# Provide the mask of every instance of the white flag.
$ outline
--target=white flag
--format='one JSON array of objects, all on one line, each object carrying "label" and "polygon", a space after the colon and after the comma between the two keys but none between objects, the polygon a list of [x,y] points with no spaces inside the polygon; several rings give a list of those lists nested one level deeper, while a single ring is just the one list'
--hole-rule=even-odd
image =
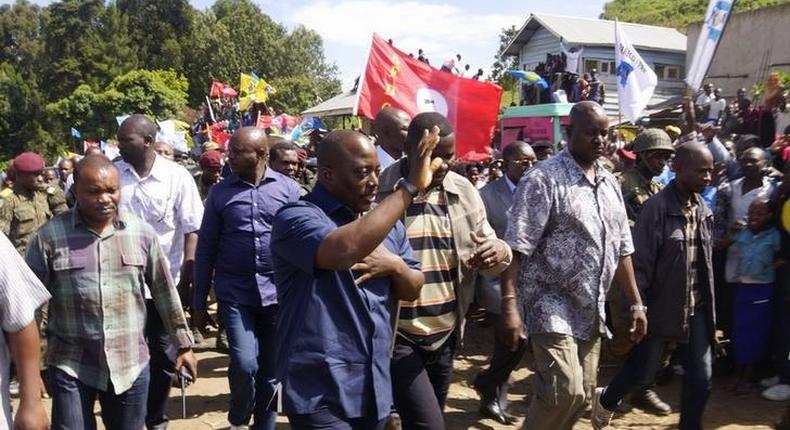
[{"label": "white flag", "polygon": [[650,66],[645,62],[634,48],[616,21],[615,26],[615,46],[616,74],[619,106],[622,114],[633,123],[638,119],[654,92],[657,82],[657,76]]},{"label": "white flag", "polygon": [[700,29],[700,32],[690,65],[685,80],[690,87],[695,90],[699,89],[712,61],[715,51],[728,20],[734,4],[734,0],[710,0],[705,19]]}]

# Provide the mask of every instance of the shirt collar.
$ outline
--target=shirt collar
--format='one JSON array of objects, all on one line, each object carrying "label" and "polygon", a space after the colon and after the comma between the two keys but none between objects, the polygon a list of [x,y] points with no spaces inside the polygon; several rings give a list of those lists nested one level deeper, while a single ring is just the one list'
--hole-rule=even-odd
[{"label": "shirt collar", "polygon": [[512,182],[507,175],[504,175],[505,180],[510,191],[512,193],[514,192],[517,186],[517,185]]},{"label": "shirt collar", "polygon": [[123,164],[124,170],[140,180],[151,178],[158,181],[164,181],[169,171],[168,161],[156,153],[153,164],[149,173],[145,178],[141,178],[138,174],[133,165],[125,161],[121,161]]},{"label": "shirt collar", "polygon": [[353,212],[335,197],[318,181],[313,189],[313,191],[304,196],[303,199],[314,204],[324,211],[327,215],[332,216],[336,211],[344,210],[346,215],[353,218]]},{"label": "shirt collar", "polygon": [[[78,205],[75,205],[71,212],[72,223],[72,227],[75,228],[84,224],[79,209]],[[123,215],[118,211],[117,210],[113,218],[112,226],[117,230],[126,228],[126,223],[123,219]]]},{"label": "shirt collar", "polygon": [[[265,170],[262,178],[258,185],[262,185],[262,184],[277,180],[278,178],[277,174],[274,170],[267,166]],[[247,182],[242,180],[236,173],[231,173],[228,177],[229,181],[234,183],[238,182],[247,183]]]},{"label": "shirt collar", "polygon": [[[590,183],[583,169],[573,157],[569,150],[566,148],[560,152],[557,156],[561,158],[561,160],[565,166],[567,171],[571,176],[573,183],[577,183],[581,180],[585,180],[586,182]],[[597,160],[593,163],[593,167],[595,175],[595,181],[590,185],[595,185],[603,180],[602,172],[604,169],[601,165],[599,160]]]}]

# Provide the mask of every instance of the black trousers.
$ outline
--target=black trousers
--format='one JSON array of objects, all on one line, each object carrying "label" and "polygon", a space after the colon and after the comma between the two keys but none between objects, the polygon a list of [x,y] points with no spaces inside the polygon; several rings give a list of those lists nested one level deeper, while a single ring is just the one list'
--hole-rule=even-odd
[{"label": "black trousers", "polygon": [[434,351],[427,351],[404,340],[399,337],[396,342],[391,363],[391,374],[395,407],[401,417],[403,430],[445,430],[443,410],[451,381],[456,340],[456,334],[452,334],[441,347]]},{"label": "black trousers", "polygon": [[161,430],[167,428],[169,420],[166,414],[166,409],[171,386],[175,376],[175,362],[177,351],[164,327],[163,323],[155,306],[153,300],[146,300],[147,316],[145,334],[150,356],[150,378],[147,403],[146,428],[151,429]]},{"label": "black trousers", "polygon": [[523,341],[519,344],[515,351],[511,351],[501,340],[496,332],[501,326],[501,315],[490,314],[490,317],[494,318],[494,348],[490,363],[488,368],[480,372],[475,379],[473,385],[481,394],[481,402],[488,403],[497,399],[503,408],[507,406],[507,393],[509,386],[510,375],[514,371],[521,361],[526,351],[527,342]]}]

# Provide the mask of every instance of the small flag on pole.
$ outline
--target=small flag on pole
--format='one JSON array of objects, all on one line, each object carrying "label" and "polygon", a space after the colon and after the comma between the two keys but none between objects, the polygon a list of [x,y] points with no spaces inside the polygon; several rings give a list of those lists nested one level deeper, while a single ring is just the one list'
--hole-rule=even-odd
[{"label": "small flag on pole", "polygon": [[657,82],[657,76],[650,66],[646,63],[635,49],[616,20],[615,25],[615,70],[617,83],[619,107],[621,112],[630,122],[635,123],[647,105],[654,92]]},{"label": "small flag on pole", "polygon": [[76,129],[72,127],[71,130],[71,136],[77,139],[81,138],[81,133]]}]

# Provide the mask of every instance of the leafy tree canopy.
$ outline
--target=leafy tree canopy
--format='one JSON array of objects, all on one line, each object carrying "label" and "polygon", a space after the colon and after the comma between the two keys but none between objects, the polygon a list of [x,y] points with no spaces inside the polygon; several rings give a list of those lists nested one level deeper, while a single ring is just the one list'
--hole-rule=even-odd
[{"label": "leafy tree canopy", "polygon": [[[601,17],[605,19],[619,19],[620,21],[670,27],[674,27],[685,33],[690,23],[700,21],[705,14],[708,4],[708,0],[613,0],[605,5],[604,10]],[[737,0],[735,7],[735,13],[781,4],[790,3],[790,0]]]}]

